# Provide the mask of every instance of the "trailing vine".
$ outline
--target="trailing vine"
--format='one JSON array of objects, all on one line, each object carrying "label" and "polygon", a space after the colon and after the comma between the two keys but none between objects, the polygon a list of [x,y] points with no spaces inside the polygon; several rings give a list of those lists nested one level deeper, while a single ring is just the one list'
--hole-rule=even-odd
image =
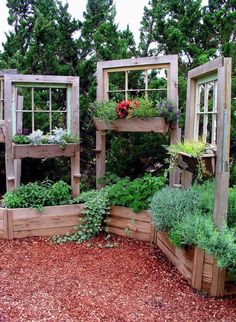
[{"label": "trailing vine", "polygon": [[80,243],[87,240],[91,238],[97,234],[101,231],[103,226],[103,222],[105,218],[109,213],[110,207],[106,189],[105,188],[98,191],[94,190],[82,193],[76,198],[74,200],[75,203],[84,203],[83,217],[81,218],[80,225],[75,227],[76,232],[72,234],[68,233],[64,236],[54,236],[53,241],[57,243],[61,243],[66,242],[73,241],[77,243]]}]

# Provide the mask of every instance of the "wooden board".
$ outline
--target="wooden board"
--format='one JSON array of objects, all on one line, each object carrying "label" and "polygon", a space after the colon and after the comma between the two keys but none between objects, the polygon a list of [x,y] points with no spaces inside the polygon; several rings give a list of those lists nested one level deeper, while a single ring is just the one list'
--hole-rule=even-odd
[{"label": "wooden board", "polygon": [[79,149],[79,146],[76,144],[68,144],[63,148],[59,147],[61,146],[57,144],[50,144],[34,145],[36,146],[25,144],[13,144],[12,147],[13,158],[15,159],[30,158],[48,158],[63,157],[61,156],[68,157],[74,157],[76,153]]},{"label": "wooden board", "polygon": [[83,205],[74,205],[69,205],[55,206],[45,207],[41,213],[35,209],[30,208],[7,209],[8,221],[8,230],[10,239],[14,238],[18,238],[36,236],[47,236],[59,234],[64,234],[69,231],[73,230],[73,227],[78,225],[80,221],[82,210],[83,212]]},{"label": "wooden board", "polygon": [[187,280],[191,282],[192,279],[193,263],[194,252],[194,248],[177,248],[171,244],[166,233],[156,231],[156,233],[154,239],[154,244],[156,244],[168,258],[176,267],[180,272]]},{"label": "wooden board", "polygon": [[151,241],[151,219],[149,211],[144,210],[136,214],[132,209],[126,207],[116,206],[112,206],[108,217],[106,221],[106,230],[117,235],[132,238],[143,241]]},{"label": "wooden board", "polygon": [[8,227],[7,216],[7,212],[5,208],[0,208],[0,239],[8,239]]},{"label": "wooden board", "polygon": [[147,118],[141,119],[137,118],[125,119],[121,119],[108,123],[110,124],[107,123],[103,120],[98,118],[94,118],[95,125],[97,130],[101,131],[110,130],[117,132],[146,132],[163,133],[167,133],[169,129],[169,124],[161,117],[156,117],[154,118]]}]

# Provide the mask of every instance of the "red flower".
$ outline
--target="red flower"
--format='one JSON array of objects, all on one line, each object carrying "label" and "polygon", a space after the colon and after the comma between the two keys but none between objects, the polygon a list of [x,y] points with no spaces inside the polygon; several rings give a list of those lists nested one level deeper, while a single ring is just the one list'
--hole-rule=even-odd
[{"label": "red flower", "polygon": [[120,118],[124,118],[128,115],[128,111],[130,107],[130,101],[128,100],[124,100],[122,101],[117,104],[116,111],[119,119]]}]

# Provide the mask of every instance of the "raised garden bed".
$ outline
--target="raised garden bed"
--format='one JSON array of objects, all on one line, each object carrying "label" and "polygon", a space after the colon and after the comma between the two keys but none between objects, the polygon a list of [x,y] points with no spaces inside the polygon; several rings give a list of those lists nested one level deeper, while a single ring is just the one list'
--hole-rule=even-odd
[{"label": "raised garden bed", "polygon": [[102,119],[98,118],[94,118],[95,125],[97,130],[101,131],[110,130],[118,132],[148,132],[163,133],[167,133],[169,129],[169,123],[167,123],[163,117],[155,117],[153,118],[147,118],[139,119],[141,118],[120,119],[107,123]]},{"label": "raised garden bed", "polygon": [[20,208],[12,209],[0,208],[0,239],[10,239],[26,237],[37,236],[51,236],[60,234],[64,234],[68,232],[72,232],[74,230],[74,226],[78,226],[81,215],[83,209],[83,205],[71,205],[51,206],[43,208],[42,212],[32,208]]},{"label": "raised garden bed", "polygon": [[12,149],[13,157],[14,159],[29,158],[52,158],[65,156],[66,157],[74,157],[76,153],[79,149],[79,145],[77,144],[66,144],[66,145],[62,147],[58,144],[43,144],[39,145],[19,144],[12,144]]},{"label": "raised garden bed", "polygon": [[158,246],[168,258],[176,267],[186,280],[190,282],[193,288],[209,293],[213,296],[223,296],[236,294],[236,283],[232,278],[227,270],[219,270],[213,256],[208,255],[200,249],[196,247],[177,248],[171,244],[166,233],[157,231],[152,223],[149,211],[145,210],[139,213],[134,213],[131,208],[112,206],[107,222],[108,231],[117,235],[133,238],[140,240],[149,241]]},{"label": "raised garden bed", "polygon": [[[189,281],[194,288],[209,293],[213,296],[223,296],[236,294],[236,282],[232,280],[228,270],[219,270],[213,257],[206,254],[200,249],[196,247],[177,248],[171,244],[166,233],[157,231],[151,221],[151,217],[149,211],[145,210],[138,213],[133,212],[132,209],[118,206],[112,206],[110,213],[106,221],[106,228],[110,233],[143,241],[148,241],[159,247],[162,251],[181,273],[185,279]],[[9,239],[36,236],[51,236],[61,234],[68,232],[73,232],[74,226],[78,226],[83,208],[82,204],[70,205],[46,207],[40,212],[35,209],[29,208],[8,209],[4,208],[0,208],[0,239]]]}]

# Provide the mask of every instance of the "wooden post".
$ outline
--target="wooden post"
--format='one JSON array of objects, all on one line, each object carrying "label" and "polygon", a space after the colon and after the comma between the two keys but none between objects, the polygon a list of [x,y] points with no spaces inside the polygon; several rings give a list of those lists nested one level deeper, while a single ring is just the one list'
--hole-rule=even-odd
[{"label": "wooden post", "polygon": [[96,186],[98,190],[99,188],[100,190],[101,186],[98,182],[98,179],[103,176],[104,176],[105,172],[105,168],[106,150],[106,136],[105,131],[96,131]]},{"label": "wooden post", "polygon": [[[19,186],[21,181],[21,167],[22,163],[21,159],[18,159],[14,160],[14,168],[16,179],[16,186]],[[23,115],[23,113],[21,112],[17,112],[16,117],[16,131],[22,131]],[[17,96],[17,110],[22,111],[23,111],[23,96]]]},{"label": "wooden post", "polygon": [[[71,125],[72,133],[75,135],[79,135],[80,131],[79,126],[79,79],[78,77],[76,81],[72,83],[71,107],[72,115],[71,121]],[[78,145],[78,149],[74,157],[71,158],[71,179],[72,193],[73,197],[75,197],[79,195],[80,191],[80,180],[81,176],[80,171],[80,150]]]},{"label": "wooden post", "polygon": [[192,279],[191,283],[192,287],[197,289],[200,290],[201,290],[202,286],[203,265],[204,265],[204,251],[197,247],[195,247],[193,264],[193,268]]},{"label": "wooden post", "polygon": [[213,296],[223,296],[224,294],[225,280],[226,270],[224,269],[219,269],[217,265],[216,260],[214,260],[212,271],[212,282],[210,291],[210,295]]},{"label": "wooden post", "polygon": [[5,127],[4,131],[5,141],[5,156],[6,178],[6,183],[7,191],[11,191],[15,189],[16,185],[16,180],[14,168],[14,161],[12,155],[12,89],[11,82],[8,78],[4,77],[4,94],[5,102],[4,100],[5,118]]},{"label": "wooden post", "polygon": [[227,218],[228,198],[229,176],[229,161],[230,139],[231,106],[231,58],[224,58],[223,62],[223,66],[218,68],[218,95],[217,99],[218,107],[217,130],[216,174],[215,202],[214,209],[214,222],[217,228],[221,228]]}]

